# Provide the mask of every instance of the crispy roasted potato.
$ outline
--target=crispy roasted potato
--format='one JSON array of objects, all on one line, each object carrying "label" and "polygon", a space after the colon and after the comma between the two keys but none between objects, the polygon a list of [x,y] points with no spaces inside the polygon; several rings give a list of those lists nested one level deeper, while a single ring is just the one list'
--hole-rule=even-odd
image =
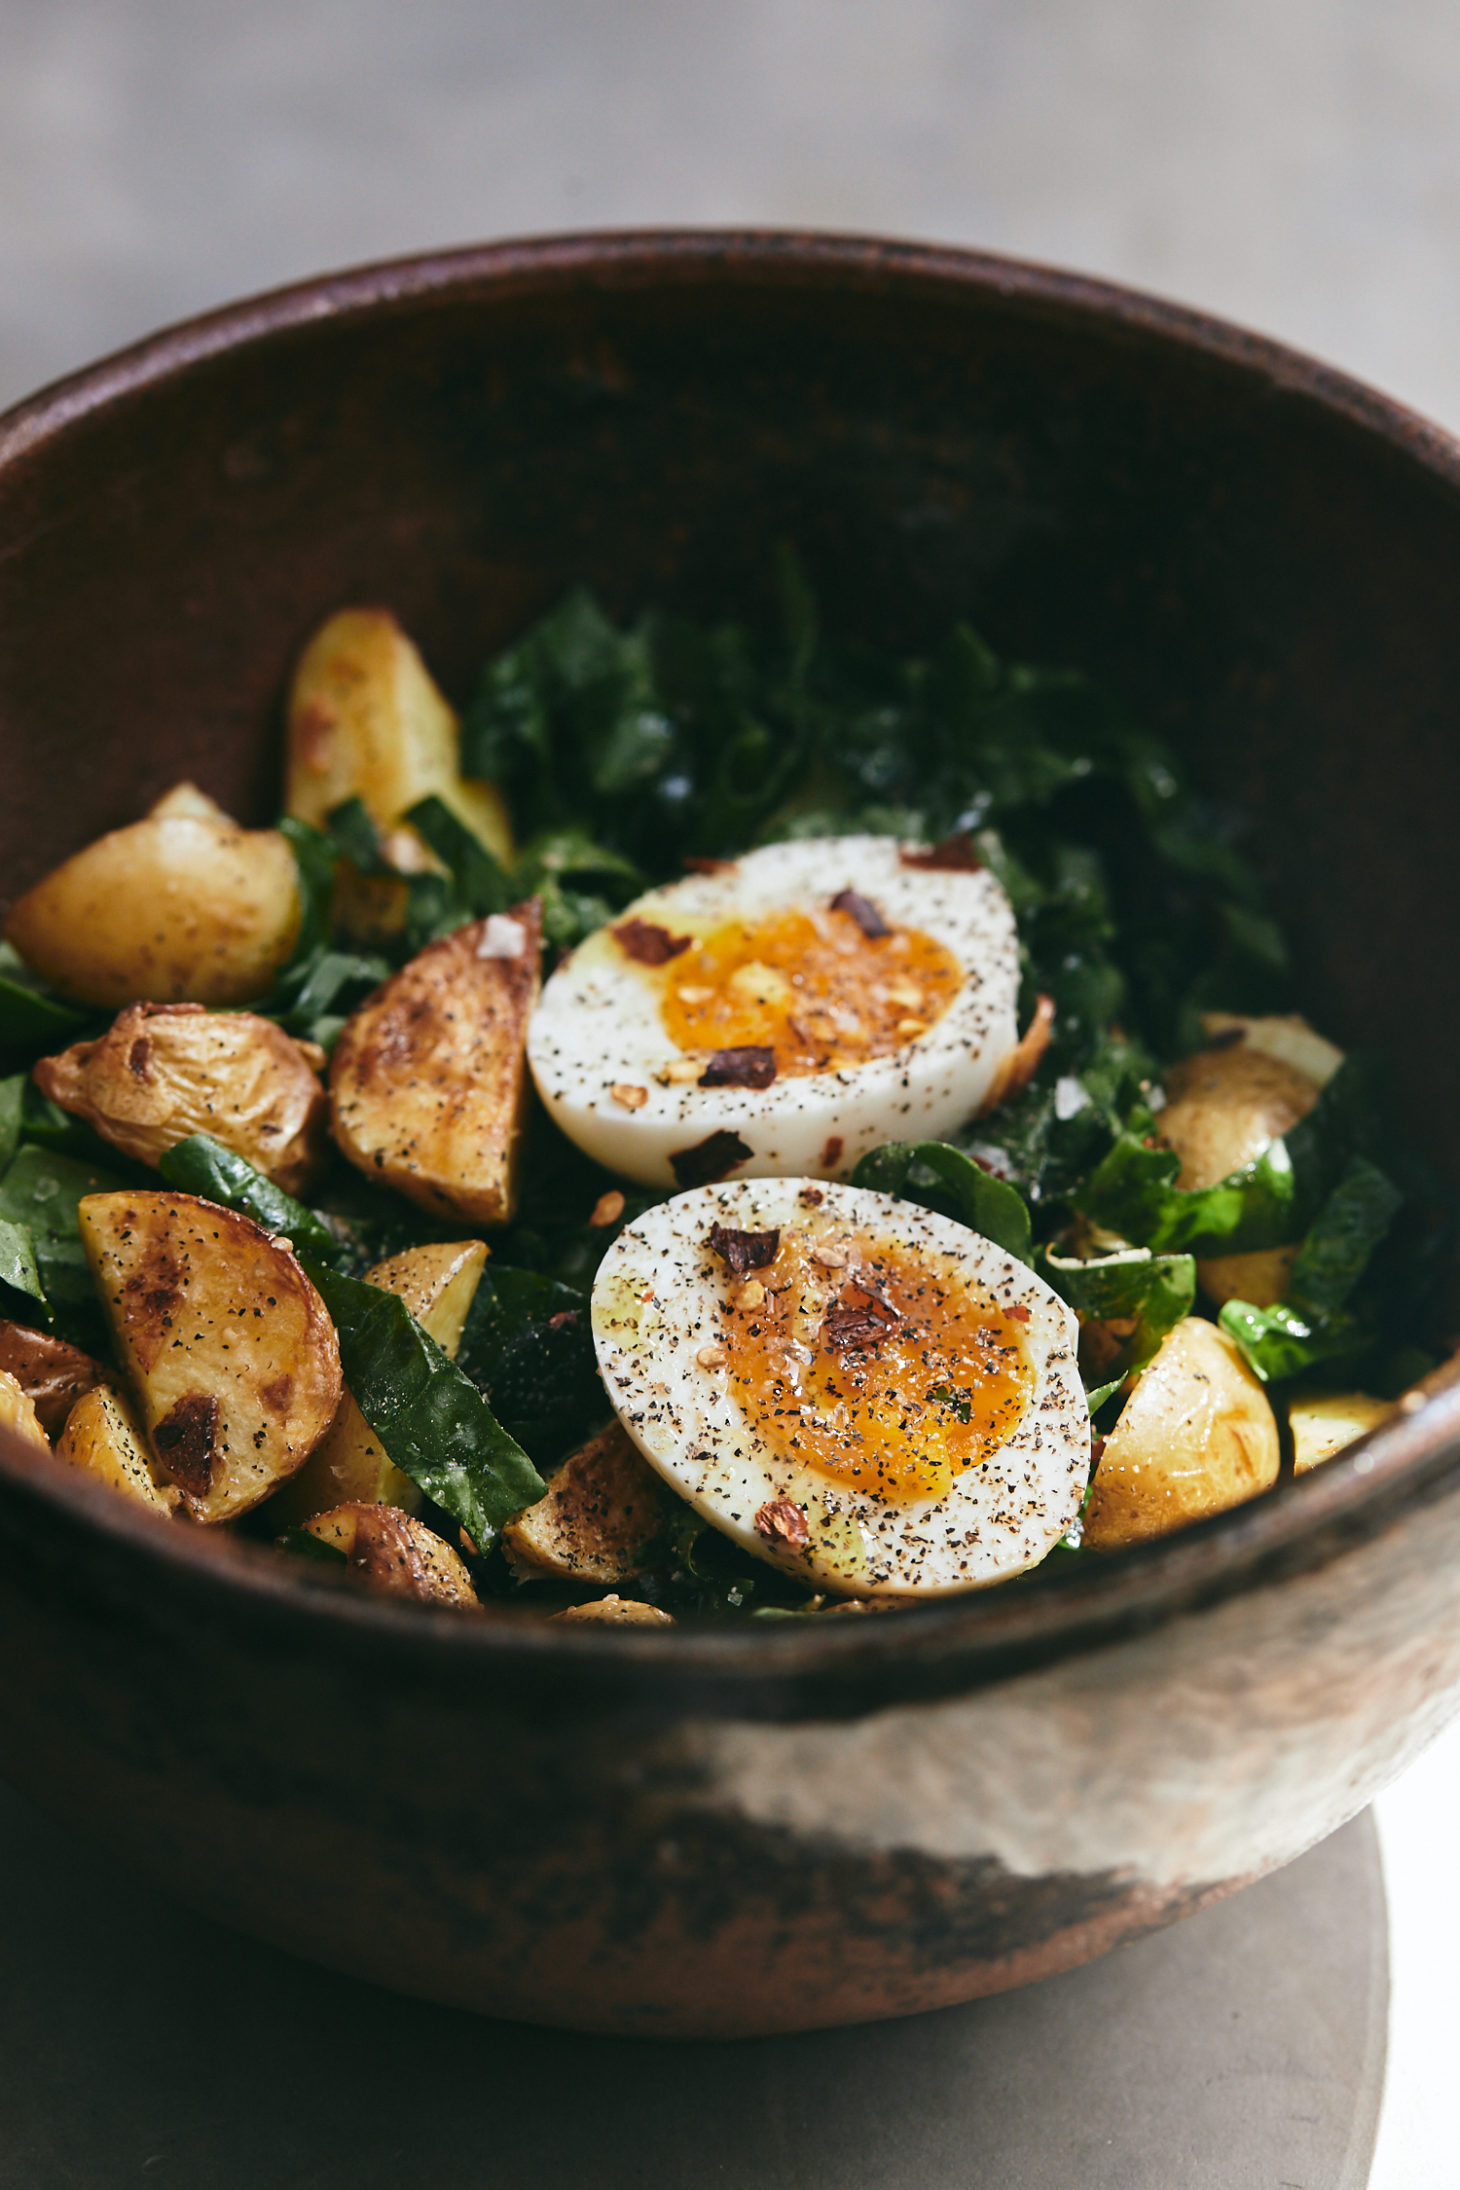
[{"label": "crispy roasted potato", "polygon": [[0,1427],[26,1442],[50,1453],[50,1442],[38,1418],[33,1401],[15,1376],[6,1370],[0,1369]]},{"label": "crispy roasted potato", "polygon": [[467,1569],[455,1550],[423,1523],[396,1507],[374,1503],[346,1503],[312,1517],[305,1525],[309,1533],[343,1552],[351,1569],[377,1590],[425,1602],[457,1606],[475,1606],[478,1600]]},{"label": "crispy roasted potato", "polygon": [[[331,1427],[303,1468],[283,1486],[270,1509],[284,1526],[346,1503],[380,1503],[412,1513],[422,1501],[419,1487],[392,1463],[347,1390]],[[454,1359],[487,1255],[485,1243],[475,1241],[421,1245],[388,1259],[367,1273],[367,1281],[399,1294],[430,1336]]]},{"label": "crispy roasted potato", "polygon": [[141,1162],[155,1166],[167,1149],[196,1132],[207,1132],[245,1157],[292,1194],[305,1188],[328,1149],[328,1100],[318,1075],[326,1060],[323,1050],[294,1040],[270,1020],[247,1013],[210,1012],[197,1003],[137,1003],[124,1010],[101,1039],[79,1044],[34,1066],[34,1081],[53,1102],[88,1121],[103,1138]]},{"label": "crispy roasted potato", "polygon": [[216,801],[189,780],[183,780],[158,799],[148,811],[148,818],[155,819],[181,815],[215,822],[228,827],[238,826],[233,819]]},{"label": "crispy roasted potato", "polygon": [[1095,1549],[1112,1549],[1167,1533],[1205,1515],[1226,1510],[1272,1485],[1279,1471],[1279,1435],[1266,1395],[1230,1337],[1201,1318],[1187,1318],[1175,1326],[1138,1380],[1101,1454],[1084,1520],[1084,1542]]},{"label": "crispy roasted potato", "polygon": [[556,1622],[634,1625],[660,1625],[675,1624],[671,1615],[647,1602],[621,1598],[614,1593],[601,1599],[568,1608],[550,1616]]},{"label": "crispy roasted potato", "polygon": [[80,1234],[110,1321],[119,1356],[132,1380],[153,1457],[165,1478],[177,1485],[194,1520],[211,1523],[232,1520],[255,1505],[303,1465],[334,1419],[342,1389],[338,1341],[326,1308],[289,1249],[248,1218],[181,1192],[124,1191],[89,1195],[79,1205]]},{"label": "crispy roasted potato", "polygon": [[295,858],[287,841],[278,831],[246,831],[230,821],[174,810],[113,831],[71,857],[15,902],[5,926],[6,937],[30,966],[64,995],[84,1004],[113,1009],[144,999],[234,1005],[264,994],[294,945],[301,915]]},{"label": "crispy roasted potato", "polygon": [[14,1322],[0,1321],[0,1370],[11,1374],[31,1400],[42,1427],[52,1439],[59,1435],[77,1399],[103,1380],[104,1372],[85,1352],[49,1334]]},{"label": "crispy roasted potato", "polygon": [[640,1571],[646,1551],[664,1528],[665,1495],[660,1481],[619,1423],[615,1422],[562,1462],[552,1477],[546,1496],[511,1522],[503,1532],[503,1544],[513,1563],[534,1572],[587,1583],[620,1584]]},{"label": "crispy roasted potato", "polygon": [[1398,1412],[1397,1404],[1360,1392],[1322,1393],[1295,1396],[1289,1403],[1288,1417],[1293,1439],[1295,1475],[1307,1472],[1335,1455],[1351,1443]]},{"label": "crispy roasted potato", "polygon": [[381,831],[391,830],[412,805],[434,793],[503,864],[512,858],[511,830],[503,803],[491,785],[461,777],[459,728],[455,715],[429,675],[418,651],[390,613],[379,609],[347,609],[332,616],[309,643],[297,666],[288,705],[287,812],[318,826],[343,801],[359,796]]},{"label": "crispy roasted potato", "polygon": [[509,1222],[516,1198],[516,1161],[529,1085],[525,1064],[525,1031],[540,988],[541,906],[536,899],[467,926],[426,948],[370,997],[342,1029],[331,1061],[330,1082],[335,1137],[345,1156],[369,1177],[397,1189],[435,1216],[462,1216],[487,1226]]},{"label": "crispy roasted potato", "polygon": [[[1158,1120],[1162,1139],[1182,1157],[1178,1185],[1184,1188],[1207,1188],[1250,1161],[1307,1115],[1342,1056],[1298,1018],[1243,1019],[1229,1014],[1207,1014],[1202,1023],[1218,1044],[1180,1062],[1166,1076],[1167,1103]],[[1283,1298],[1296,1245],[1198,1260],[1197,1273],[1202,1290],[1216,1306],[1235,1297],[1268,1307]]]},{"label": "crispy roasted potato", "polygon": [[66,1422],[56,1448],[57,1457],[134,1501],[170,1517],[181,1505],[180,1492],[161,1476],[124,1401],[116,1391],[99,1385],[77,1401]]}]

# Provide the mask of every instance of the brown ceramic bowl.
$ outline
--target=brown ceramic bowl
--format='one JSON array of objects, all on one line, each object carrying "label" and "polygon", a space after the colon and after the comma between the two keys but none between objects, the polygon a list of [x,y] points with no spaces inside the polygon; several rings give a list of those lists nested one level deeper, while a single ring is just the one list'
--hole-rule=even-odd
[{"label": "brown ceramic bowl", "polygon": [[[1338,1038],[1392,1046],[1413,1135],[1453,1177],[1460,1168],[1460,1018],[1443,1006],[1443,968],[1460,958],[1460,450],[1391,405],[1293,354],[1152,301],[1052,273],[954,253],[787,235],[576,238],[417,261],[313,283],[179,329],[41,396],[0,423],[0,836],[8,894],[186,773],[255,819],[275,808],[282,682],[301,639],[341,601],[391,603],[459,694],[484,656],[576,579],[615,605],[755,606],[777,538],[799,542],[832,617],[902,644],[970,613],[1002,648],[1095,671],[1254,816],[1276,902],[1300,948],[1312,1016]],[[248,1547],[158,1525],[9,1444],[0,1457],[0,1735],[6,1776],[121,1858],[223,1920],[387,1985],[502,2014],[603,2030],[732,2035],[913,2012],[1060,1970],[1285,1862],[1354,1813],[1457,1708],[1460,1667],[1460,1393],[1448,1389],[1315,1475],[1163,1544],[905,1616],[745,1630],[603,1631],[437,1616],[319,1583]]]}]

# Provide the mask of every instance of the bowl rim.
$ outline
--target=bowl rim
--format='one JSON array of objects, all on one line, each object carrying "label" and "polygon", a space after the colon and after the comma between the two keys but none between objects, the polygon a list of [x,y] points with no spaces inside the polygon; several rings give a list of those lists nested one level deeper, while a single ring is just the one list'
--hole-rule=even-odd
[{"label": "bowl rim", "polygon": [[[123,1548],[140,1581],[168,1582],[202,1604],[434,1674],[516,1671],[538,1692],[559,1687],[600,1699],[655,1690],[664,1704],[787,1714],[878,1704],[970,1687],[1135,1634],[1198,1607],[1326,1563],[1434,1497],[1460,1462],[1460,1362],[1429,1379],[1428,1403],[1401,1411],[1312,1474],[1170,1536],[1086,1563],[930,1603],[906,1617],[680,1623],[674,1632],[551,1622],[523,1611],[476,1619],[373,1595],[263,1546],[159,1522],[0,1429],[0,1491],[92,1551]],[[370,262],[270,290],[173,325],[44,387],[0,416],[0,478],[103,408],[149,393],[234,352],[312,328],[482,297],[570,290],[729,286],[914,293],[948,304],[999,306],[1208,361],[1338,419],[1392,449],[1443,488],[1460,489],[1460,440],[1340,370],[1221,318],[1116,283],[985,252],[851,234],[771,229],[578,230]]]}]

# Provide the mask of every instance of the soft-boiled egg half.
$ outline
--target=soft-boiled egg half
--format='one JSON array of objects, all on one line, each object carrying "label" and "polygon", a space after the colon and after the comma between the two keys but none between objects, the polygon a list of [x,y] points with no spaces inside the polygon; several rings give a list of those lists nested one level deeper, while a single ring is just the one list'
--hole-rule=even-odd
[{"label": "soft-boiled egg half", "polygon": [[965,839],[932,850],[866,836],[776,843],[649,893],[581,945],[547,982],[528,1034],[528,1061],[547,1112],[570,1138],[609,1169],[647,1185],[692,1187],[729,1175],[841,1175],[884,1140],[941,1137],[977,1112],[1017,1037],[1018,948],[1013,912],[997,879],[972,858]]},{"label": "soft-boiled egg half", "polygon": [[1038,1563],[1076,1519],[1091,1467],[1090,1421],[1076,1361],[1077,1321],[1071,1309],[1026,1266],[969,1228],[897,1198],[840,1184],[783,1178],[734,1181],[685,1192],[648,1210],[617,1237],[601,1264],[591,1302],[599,1370],[620,1420],[652,1466],[712,1526],[813,1588],[857,1597],[946,1595],[1005,1578]]}]

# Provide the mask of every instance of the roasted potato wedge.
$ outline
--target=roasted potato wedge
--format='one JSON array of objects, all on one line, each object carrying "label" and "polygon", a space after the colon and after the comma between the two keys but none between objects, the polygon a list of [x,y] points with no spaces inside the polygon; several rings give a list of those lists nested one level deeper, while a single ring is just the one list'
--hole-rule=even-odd
[{"label": "roasted potato wedge", "polygon": [[344,610],[331,617],[310,642],[298,664],[288,701],[287,812],[317,826],[343,801],[359,796],[381,831],[393,829],[412,805],[434,793],[503,864],[512,858],[511,832],[504,804],[490,784],[461,778],[458,720],[427,671],[418,651],[388,611],[362,608]]},{"label": "roasted potato wedge", "polygon": [[328,1148],[328,1099],[319,1077],[325,1052],[294,1040],[272,1021],[249,1013],[208,1012],[202,1005],[136,1003],[121,1012],[106,1035],[38,1062],[32,1075],[51,1101],[88,1121],[103,1138],[141,1162],[155,1166],[167,1149],[196,1132],[207,1132],[248,1159],[290,1193],[300,1192],[315,1174]]},{"label": "roasted potato wedge", "polygon": [[1083,1542],[1095,1549],[1113,1549],[1163,1534],[1252,1497],[1277,1480],[1280,1454],[1277,1428],[1266,1395],[1233,1342],[1215,1326],[1194,1316],[1177,1324],[1138,1381],[1101,1453],[1084,1519]]},{"label": "roasted potato wedge", "polygon": [[1328,1460],[1365,1433],[1392,1417],[1398,1411],[1397,1404],[1360,1392],[1304,1394],[1290,1400],[1288,1415],[1293,1441],[1295,1474],[1302,1474]]},{"label": "roasted potato wedge", "polygon": [[645,1553],[664,1526],[666,1509],[662,1484],[620,1424],[615,1422],[562,1462],[551,1479],[546,1496],[510,1523],[503,1533],[503,1544],[512,1563],[531,1572],[583,1582],[617,1586],[641,1571]]},{"label": "roasted potato wedge", "polygon": [[31,1400],[43,1429],[52,1439],[59,1435],[77,1399],[104,1380],[104,1372],[86,1353],[49,1334],[14,1322],[0,1321],[0,1370],[11,1374]]},{"label": "roasted potato wedge", "polygon": [[550,1616],[556,1622],[632,1625],[675,1625],[672,1615],[644,1601],[619,1598],[615,1593],[601,1599],[568,1608]]},{"label": "roasted potato wedge", "polygon": [[[347,1390],[331,1427],[302,1469],[282,1487],[271,1509],[283,1526],[348,1503],[379,1503],[413,1513],[422,1499],[418,1486],[392,1463]],[[467,1314],[487,1257],[485,1243],[475,1240],[457,1243],[420,1245],[387,1260],[367,1273],[367,1281],[399,1294],[428,1333],[453,1358],[459,1346]]]},{"label": "roasted potato wedge", "polygon": [[179,815],[211,821],[229,827],[237,827],[232,817],[214,800],[191,781],[184,780],[174,786],[154,803],[148,812],[148,819],[168,818]]},{"label": "roasted potato wedge", "polygon": [[478,1600],[468,1571],[458,1554],[439,1536],[414,1517],[395,1507],[373,1503],[346,1503],[312,1517],[305,1525],[310,1534],[342,1551],[350,1567],[374,1589],[428,1603],[474,1607]]},{"label": "roasted potato wedge", "polygon": [[487,1227],[509,1222],[516,1198],[516,1163],[529,1084],[525,1064],[525,1032],[540,989],[541,906],[535,899],[467,926],[426,948],[370,997],[342,1029],[331,1061],[330,1080],[335,1139],[347,1158],[371,1178],[394,1187],[435,1216],[462,1216]]},{"label": "roasted potato wedge", "polygon": [[116,1391],[100,1385],[84,1395],[72,1409],[56,1447],[57,1457],[132,1500],[166,1516],[174,1515],[182,1502],[179,1491],[162,1477],[146,1447],[128,1407]]},{"label": "roasted potato wedge", "polygon": [[6,1370],[0,1370],[0,1427],[28,1443],[50,1453],[50,1440],[39,1420],[33,1401],[15,1376]]},{"label": "roasted potato wedge", "polygon": [[[1250,1161],[1308,1114],[1341,1055],[1298,1018],[1242,1019],[1230,1014],[1208,1014],[1202,1022],[1217,1044],[1182,1061],[1166,1075],[1167,1103],[1158,1120],[1162,1138],[1182,1159],[1177,1183],[1184,1188],[1209,1187]],[[1296,1245],[1198,1260],[1197,1275],[1204,1294],[1217,1306],[1234,1297],[1267,1307],[1283,1298]]]},{"label": "roasted potato wedge", "polygon": [[6,937],[29,965],[68,999],[112,1010],[143,999],[233,1005],[264,994],[294,945],[301,915],[295,860],[286,838],[275,830],[251,831],[192,812],[172,811],[109,833],[74,855],[15,902],[4,928]]},{"label": "roasted potato wedge", "polygon": [[177,1486],[193,1519],[210,1523],[232,1520],[255,1505],[303,1465],[333,1421],[342,1393],[339,1346],[329,1314],[290,1250],[246,1217],[181,1192],[139,1191],[85,1196],[78,1211],[82,1240],[110,1320],[117,1350],[133,1384],[152,1455],[164,1478]]}]

